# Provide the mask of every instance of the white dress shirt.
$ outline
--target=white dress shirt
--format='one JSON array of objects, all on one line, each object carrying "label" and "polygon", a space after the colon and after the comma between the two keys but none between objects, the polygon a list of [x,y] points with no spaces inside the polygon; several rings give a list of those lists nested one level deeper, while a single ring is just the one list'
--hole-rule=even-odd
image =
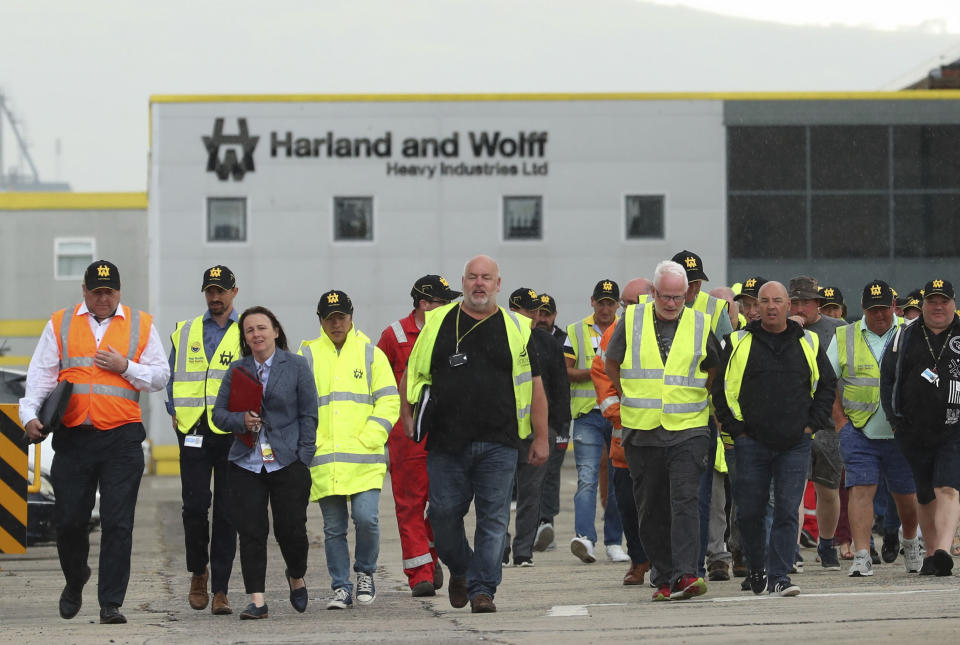
[{"label": "white dress shirt", "polygon": [[[60,370],[60,355],[58,343],[53,329],[52,320],[48,320],[41,335],[28,367],[25,394],[19,401],[20,420],[24,426],[35,417],[46,396],[56,387]],[[149,338],[138,362],[129,359],[127,369],[122,375],[136,390],[154,392],[163,389],[169,378],[170,370],[156,327],[151,323]],[[113,318],[109,317],[99,322],[82,302],[75,315],[86,317],[99,349],[102,340]],[[115,316],[124,317],[123,304],[118,304]],[[123,353],[128,348],[115,348]],[[72,306],[64,315],[71,315]]]}]

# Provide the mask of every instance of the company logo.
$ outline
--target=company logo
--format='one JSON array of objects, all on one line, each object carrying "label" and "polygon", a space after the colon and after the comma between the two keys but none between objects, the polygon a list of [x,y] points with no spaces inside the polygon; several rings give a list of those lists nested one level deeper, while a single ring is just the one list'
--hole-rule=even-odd
[{"label": "company logo", "polygon": [[756,284],[757,280],[753,278],[749,278],[746,282],[744,286],[747,288],[753,288]]},{"label": "company logo", "polygon": [[937,289],[943,288],[944,284],[944,281],[939,279],[933,281],[932,286]]},{"label": "company logo", "polygon": [[875,284],[870,287],[870,291],[871,295],[877,296],[881,295],[882,289],[880,285]]},{"label": "company logo", "polygon": [[215,267],[210,270],[210,277],[213,278],[220,278],[222,273],[222,269],[218,267]]},{"label": "company logo", "polygon": [[97,267],[98,277],[110,277],[110,268],[105,265],[101,265]]},{"label": "company logo", "polygon": [[339,301],[339,295],[336,293],[331,293],[327,295],[327,300],[329,304],[337,304]]},{"label": "company logo", "polygon": [[194,353],[199,353],[201,348],[201,344],[198,340],[190,345],[190,351]]},{"label": "company logo", "polygon": [[363,377],[363,371],[359,369],[355,369],[353,373],[354,377],[359,380]]},{"label": "company logo", "polygon": [[233,352],[222,351],[220,354],[220,361],[221,365],[228,365],[232,363],[234,356]]},{"label": "company logo", "polygon": [[[234,179],[238,181],[242,180],[246,172],[254,172],[254,166],[253,153],[260,136],[250,136],[246,118],[237,118],[239,133],[227,135],[223,133],[225,119],[216,117],[212,136],[203,136],[202,140],[208,154],[206,172],[214,172],[220,181],[226,181],[232,175]],[[226,147],[221,159],[220,146]],[[238,159],[237,152],[238,147],[241,151],[242,157]]]},{"label": "company logo", "polygon": [[[823,290],[823,295],[827,298],[833,298],[835,294],[835,290],[832,288],[827,288]],[[871,293],[873,293],[873,288],[871,288]]]},{"label": "company logo", "polygon": [[685,258],[685,262],[686,268],[690,268],[690,269],[698,267],[697,266],[697,262],[695,258],[689,256]]}]

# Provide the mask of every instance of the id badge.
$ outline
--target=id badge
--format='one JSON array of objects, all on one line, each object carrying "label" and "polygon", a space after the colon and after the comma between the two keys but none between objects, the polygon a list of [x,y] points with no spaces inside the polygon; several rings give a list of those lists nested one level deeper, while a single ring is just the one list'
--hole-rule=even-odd
[{"label": "id badge", "polygon": [[933,384],[937,384],[939,380],[939,377],[937,373],[929,368],[927,368],[921,373],[921,377],[927,381]]},{"label": "id badge", "polygon": [[261,445],[262,458],[264,463],[270,463],[275,461],[275,456],[271,446],[268,442],[264,441]]},{"label": "id badge", "polygon": [[461,352],[449,356],[448,363],[451,368],[456,368],[467,364],[468,360],[467,355]]},{"label": "id badge", "polygon": [[203,437],[202,435],[194,434],[185,435],[184,444],[185,447],[198,448],[202,448]]}]

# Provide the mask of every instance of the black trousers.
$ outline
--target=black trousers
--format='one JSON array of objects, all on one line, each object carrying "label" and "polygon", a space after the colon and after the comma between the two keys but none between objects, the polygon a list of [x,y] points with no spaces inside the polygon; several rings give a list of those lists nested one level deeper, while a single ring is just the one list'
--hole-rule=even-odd
[{"label": "black trousers", "polygon": [[[518,451],[518,463],[515,478],[517,501],[515,520],[515,536],[513,542],[513,557],[532,558],[535,538],[541,515],[541,503],[543,484],[547,472],[548,462],[535,467],[528,463],[528,454],[533,441],[532,435],[521,442],[521,446]],[[548,445],[550,450],[554,450],[555,434],[551,429],[548,435]]]},{"label": "black trousers", "polygon": [[[210,429],[204,413],[195,430],[196,434],[202,437],[202,445],[198,448],[184,445],[186,435],[181,432],[176,432],[180,448],[180,473],[182,488],[182,515],[184,530],[187,570],[198,575],[203,574],[209,562],[211,571],[211,591],[215,593],[222,592],[226,594],[237,547],[237,533],[231,521],[228,475],[229,469],[228,454],[233,441],[233,434],[216,434]],[[213,507],[212,530],[208,519],[211,503]],[[211,494],[211,474],[214,486]]]},{"label": "black trousers", "polygon": [[145,428],[138,422],[103,431],[90,429],[66,428],[54,433],[52,443],[55,453],[51,468],[51,480],[55,495],[55,514],[58,555],[66,583],[75,588],[82,587],[89,553],[89,524],[98,486],[100,490],[101,541],[98,582],[98,599],[100,606],[123,604],[130,574],[130,561],[136,500],[144,468],[143,452],[141,444],[145,437]]},{"label": "black trousers", "polygon": [[267,558],[267,539],[269,528],[267,505],[271,508],[274,526],[274,533],[291,578],[302,578],[306,572],[309,543],[307,538],[306,523],[311,483],[309,468],[299,460],[276,471],[255,473],[231,463],[229,479],[234,521],[239,537],[241,567],[246,593],[264,593]]}]

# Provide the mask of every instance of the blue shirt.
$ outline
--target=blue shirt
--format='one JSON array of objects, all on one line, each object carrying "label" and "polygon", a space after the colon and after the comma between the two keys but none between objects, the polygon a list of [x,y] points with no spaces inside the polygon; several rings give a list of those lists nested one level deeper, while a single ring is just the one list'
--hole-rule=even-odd
[{"label": "blue shirt", "polygon": [[[260,473],[263,468],[268,472],[272,472],[281,469],[277,461],[264,462],[263,457],[263,446],[268,444],[266,428],[266,423],[258,434],[259,443],[256,448],[252,450],[242,459],[234,462],[238,466],[252,472]],[[275,352],[262,364],[254,360],[258,376],[265,391],[269,378],[270,370],[276,354]]]},{"label": "blue shirt", "polygon": [[[223,327],[219,326],[208,310],[203,315],[203,323],[202,332],[205,354],[208,365],[231,324],[238,322],[238,315],[235,306],[229,314],[227,323]],[[167,399],[165,403],[168,414],[174,417],[175,409],[172,403],[173,397],[172,391],[175,369],[175,349],[172,347],[168,358],[171,376],[166,387]]]}]

